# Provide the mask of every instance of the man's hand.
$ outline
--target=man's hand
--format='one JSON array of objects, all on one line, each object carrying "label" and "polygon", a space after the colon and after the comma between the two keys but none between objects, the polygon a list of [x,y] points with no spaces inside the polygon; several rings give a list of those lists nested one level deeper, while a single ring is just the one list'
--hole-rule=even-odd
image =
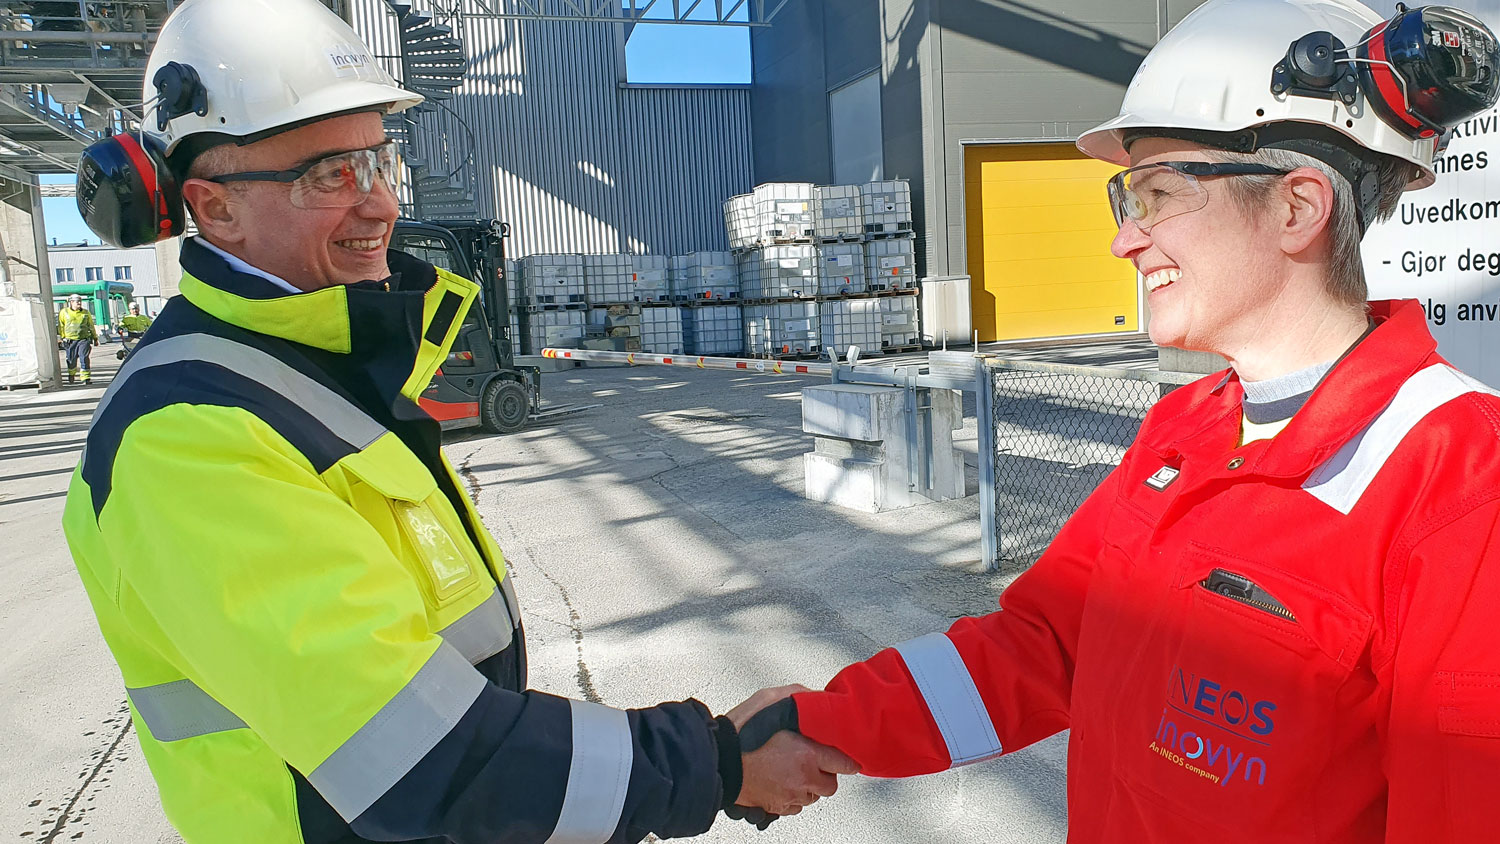
[{"label": "man's hand", "polygon": [[[742,755],[743,779],[737,805],[763,809],[774,815],[792,815],[823,796],[830,796],[837,791],[836,774],[858,773],[858,764],[838,750],[815,743],[793,732],[784,730],[775,734],[762,746]],[[759,711],[796,693],[812,691],[796,684],[762,690],[726,714],[739,730]]]},{"label": "man's hand", "polygon": [[815,743],[795,733],[784,731],[778,733],[757,750],[743,756],[743,782],[736,804],[761,808],[775,815],[792,815],[824,796],[832,796],[837,790],[836,774],[858,773],[858,764],[837,749]]}]

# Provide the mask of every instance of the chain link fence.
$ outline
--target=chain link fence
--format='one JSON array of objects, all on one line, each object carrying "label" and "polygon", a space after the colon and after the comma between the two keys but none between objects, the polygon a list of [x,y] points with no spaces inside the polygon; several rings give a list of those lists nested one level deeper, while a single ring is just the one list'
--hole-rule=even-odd
[{"label": "chain link fence", "polygon": [[1038,558],[1068,518],[1122,458],[1150,407],[1171,389],[1202,377],[1191,374],[1012,361],[988,362],[992,399],[989,403],[994,435],[994,546],[999,566],[1009,569],[1025,568]]}]

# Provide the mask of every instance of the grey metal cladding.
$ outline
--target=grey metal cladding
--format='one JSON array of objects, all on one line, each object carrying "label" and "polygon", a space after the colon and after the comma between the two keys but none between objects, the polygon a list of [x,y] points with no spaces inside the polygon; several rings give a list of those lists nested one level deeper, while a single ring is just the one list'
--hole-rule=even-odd
[{"label": "grey metal cladding", "polygon": [[826,0],[811,4],[814,8],[822,7],[826,31],[830,33],[825,56],[825,72],[828,88],[843,85],[879,67],[881,59],[879,0]]},{"label": "grey metal cladding", "polygon": [[[463,41],[470,65],[463,84],[447,104],[474,130],[477,203],[480,211],[511,223],[510,255],[556,252],[626,252],[672,254],[728,248],[722,224],[722,200],[751,189],[749,93],[744,88],[623,88],[615,24],[561,21],[523,21],[477,18],[450,20],[438,15]],[[400,55],[393,20],[382,0],[353,0],[355,26],[382,60]],[[418,0],[415,7],[432,11],[432,0]],[[552,0],[558,13],[568,14],[567,7]]]},{"label": "grey metal cladding", "polygon": [[749,90],[744,88],[697,89],[636,87],[619,89],[624,149],[632,151],[634,160],[625,173],[628,203],[626,217],[644,249],[628,243],[626,251],[674,255],[697,251],[723,251],[729,248],[722,216],[722,202],[727,198],[753,189]]}]

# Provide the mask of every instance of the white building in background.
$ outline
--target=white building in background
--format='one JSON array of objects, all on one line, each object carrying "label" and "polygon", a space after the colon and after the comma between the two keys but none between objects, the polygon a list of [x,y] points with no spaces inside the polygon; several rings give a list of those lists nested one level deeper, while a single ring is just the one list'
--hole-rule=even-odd
[{"label": "white building in background", "polygon": [[133,285],[135,298],[141,305],[143,313],[155,316],[165,303],[159,279],[157,250],[150,246],[122,249],[107,245],[73,244],[52,243],[47,249],[53,284],[91,283],[101,281],[123,281]]}]

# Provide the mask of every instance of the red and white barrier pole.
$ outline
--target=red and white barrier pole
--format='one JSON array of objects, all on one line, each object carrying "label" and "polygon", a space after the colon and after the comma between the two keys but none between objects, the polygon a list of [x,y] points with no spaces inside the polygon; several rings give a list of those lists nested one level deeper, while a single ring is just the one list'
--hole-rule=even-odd
[{"label": "red and white barrier pole", "polygon": [[694,367],[700,369],[735,371],[763,374],[792,374],[832,376],[832,365],[825,362],[768,360],[686,355],[663,355],[613,351],[546,348],[541,352],[544,358],[585,362],[610,363],[636,365],[656,365]]}]

